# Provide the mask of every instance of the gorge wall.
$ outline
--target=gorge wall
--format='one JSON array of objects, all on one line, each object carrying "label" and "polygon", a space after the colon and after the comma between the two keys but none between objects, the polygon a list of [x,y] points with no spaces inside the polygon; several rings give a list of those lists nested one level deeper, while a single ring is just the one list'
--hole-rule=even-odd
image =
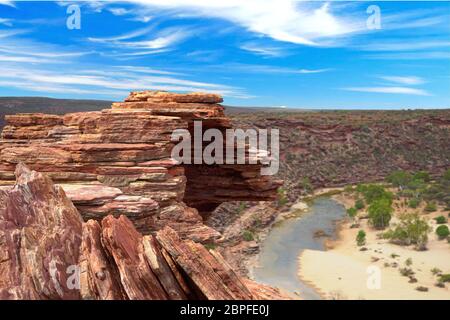
[{"label": "gorge wall", "polygon": [[285,180],[284,188],[292,201],[312,188],[331,187],[381,180],[395,170],[408,170],[412,171],[425,170],[434,175],[440,174],[450,167],[450,109],[442,110],[413,110],[391,111],[370,110],[358,111],[308,111],[244,113],[232,115],[233,125],[244,128],[280,128],[280,178]]}]

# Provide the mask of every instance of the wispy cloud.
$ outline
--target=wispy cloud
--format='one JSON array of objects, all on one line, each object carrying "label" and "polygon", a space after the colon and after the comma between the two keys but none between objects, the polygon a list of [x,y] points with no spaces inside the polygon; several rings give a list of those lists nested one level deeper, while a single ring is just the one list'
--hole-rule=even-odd
[{"label": "wispy cloud", "polygon": [[417,41],[417,39],[411,40],[413,39],[403,39],[399,40],[393,40],[387,41],[385,40],[367,44],[357,46],[354,48],[366,51],[410,51],[423,50],[435,48],[450,48],[450,41],[445,40],[441,40],[429,41],[431,40],[423,41]]},{"label": "wispy cloud", "polygon": [[125,34],[109,37],[100,38],[92,37],[88,38],[89,41],[102,44],[108,47],[112,47],[120,51],[110,55],[115,57],[126,56],[139,56],[155,54],[169,51],[172,47],[190,37],[193,33],[188,28],[174,27],[167,28],[156,32],[149,40],[150,31],[154,30],[154,25],[146,28],[136,30]]},{"label": "wispy cloud", "polygon": [[14,1],[4,0],[0,0],[0,5],[4,5],[12,7],[15,7]]},{"label": "wispy cloud", "polygon": [[403,87],[348,87],[346,88],[342,88],[342,90],[360,92],[376,93],[399,94],[413,95],[426,96],[430,96],[431,94],[424,90],[415,88]]},{"label": "wispy cloud", "polygon": [[426,51],[424,52],[400,52],[386,53],[368,54],[363,56],[364,58],[382,60],[433,60],[438,59],[446,60],[450,59],[450,51]]},{"label": "wispy cloud", "polygon": [[425,80],[420,77],[414,76],[380,76],[381,79],[391,82],[398,83],[404,85],[419,85],[425,83]]},{"label": "wispy cloud", "polygon": [[4,25],[10,27],[12,27],[13,23],[13,20],[12,19],[4,18],[0,18],[0,25]]},{"label": "wispy cloud", "polygon": [[280,57],[285,55],[286,53],[284,49],[279,47],[270,46],[266,46],[250,42],[242,45],[239,47],[243,50],[248,51],[257,55],[265,56],[266,57]]},{"label": "wispy cloud", "polygon": [[325,69],[302,69],[298,70],[298,73],[303,74],[308,74],[321,73],[331,71],[334,69],[328,68]]},{"label": "wispy cloud", "polygon": [[[97,70],[103,68],[102,72],[78,71],[83,69],[78,66],[78,70],[63,69],[53,68],[44,70],[40,68],[29,65],[18,64],[13,66],[10,64],[2,64],[0,58],[0,86],[14,87],[34,91],[54,92],[61,94],[71,93],[101,95],[106,94],[111,96],[123,98],[124,94],[130,90],[140,90],[149,89],[188,92],[193,91],[203,91],[225,95],[223,96],[245,98],[249,96],[241,89],[234,87],[214,83],[195,81],[172,76],[169,72],[147,68],[135,68],[131,66],[123,66],[111,71],[108,66],[96,66]],[[51,90],[42,88],[54,88]]]},{"label": "wispy cloud", "polygon": [[[267,36],[273,39],[291,43],[309,45],[319,45],[321,38],[340,36],[366,29],[364,15],[357,19],[353,16],[344,12],[334,13],[332,9],[329,3],[304,3],[294,0],[268,0],[264,1],[256,0],[230,0],[226,1],[218,0],[201,1],[197,0],[135,0],[134,2],[142,7],[141,14],[162,12],[166,15],[208,17],[222,19],[238,25],[252,32]],[[337,3],[333,9],[340,8]]]}]

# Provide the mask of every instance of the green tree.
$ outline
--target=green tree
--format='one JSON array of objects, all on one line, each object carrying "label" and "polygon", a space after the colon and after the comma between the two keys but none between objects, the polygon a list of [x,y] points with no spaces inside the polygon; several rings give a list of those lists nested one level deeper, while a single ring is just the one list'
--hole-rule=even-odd
[{"label": "green tree", "polygon": [[434,202],[431,202],[427,203],[427,204],[424,209],[427,212],[433,212],[437,210],[437,207],[435,203]]},{"label": "green tree", "polygon": [[408,206],[412,208],[416,208],[418,207],[420,203],[420,199],[416,198],[413,198],[408,201]]},{"label": "green tree", "polygon": [[419,171],[415,173],[412,178],[414,180],[424,180],[422,181],[429,182],[430,180],[430,174],[426,171]]},{"label": "green tree", "polygon": [[417,250],[421,250],[425,249],[428,241],[428,234],[431,230],[431,229],[426,220],[422,219],[417,213],[410,213],[408,214],[403,214],[400,218],[399,224],[395,228],[388,231],[383,235],[386,238],[390,239],[392,242],[403,245],[409,245],[414,244]]},{"label": "green tree", "polygon": [[412,178],[411,174],[408,172],[400,170],[399,170],[392,172],[386,179],[386,181],[392,184],[393,186],[401,188],[405,187],[411,180]]},{"label": "green tree", "polygon": [[359,230],[359,231],[356,238],[356,242],[358,246],[362,246],[365,245],[366,241],[366,234],[364,230]]},{"label": "green tree", "polygon": [[441,215],[439,216],[434,218],[434,220],[435,220],[437,224],[443,224],[447,223],[447,218],[445,216]]},{"label": "green tree", "polygon": [[440,225],[435,231],[438,236],[440,240],[447,238],[450,234],[449,228],[445,225]]},{"label": "green tree", "polygon": [[367,204],[370,204],[375,201],[382,199],[388,200],[389,203],[392,204],[393,196],[392,192],[386,191],[384,187],[379,185],[378,185],[371,184],[366,186],[365,190],[363,191],[363,195],[365,199]]},{"label": "green tree", "polygon": [[353,219],[356,217],[357,213],[357,212],[356,208],[352,207],[348,209],[347,208],[347,213],[350,218]]},{"label": "green tree", "polygon": [[388,226],[391,219],[391,215],[393,211],[390,199],[383,198],[378,200],[373,201],[368,208],[369,221],[372,226],[378,229],[383,229]]},{"label": "green tree", "polygon": [[365,206],[364,201],[361,199],[357,199],[355,203],[355,208],[358,210],[360,210],[364,208]]}]

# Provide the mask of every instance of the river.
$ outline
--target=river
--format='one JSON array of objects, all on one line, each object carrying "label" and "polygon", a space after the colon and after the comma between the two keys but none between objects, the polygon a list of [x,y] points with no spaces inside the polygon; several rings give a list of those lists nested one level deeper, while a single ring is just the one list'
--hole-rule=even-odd
[{"label": "river", "polygon": [[325,250],[324,245],[324,237],[318,238],[314,236],[314,232],[318,230],[322,230],[333,238],[336,238],[336,221],[340,220],[345,216],[346,212],[344,206],[329,197],[319,197],[312,201],[308,209],[304,214],[286,219],[276,224],[271,230],[262,243],[257,265],[252,272],[254,279],[259,282],[283,289],[291,293],[298,293],[302,299],[321,299],[316,291],[306,283],[302,282],[297,276],[298,270],[298,257],[301,252],[306,249],[319,250]]}]

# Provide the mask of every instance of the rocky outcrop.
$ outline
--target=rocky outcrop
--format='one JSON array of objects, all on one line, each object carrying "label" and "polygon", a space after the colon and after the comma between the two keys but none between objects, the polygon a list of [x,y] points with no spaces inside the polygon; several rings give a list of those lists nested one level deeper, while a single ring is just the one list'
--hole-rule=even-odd
[{"label": "rocky outcrop", "polygon": [[32,171],[20,163],[16,169],[17,181],[13,187],[1,187],[0,195],[0,299],[117,299],[242,299],[287,298],[276,290],[242,279],[235,273],[218,253],[190,240],[182,240],[176,231],[167,226],[154,235],[142,236],[126,216],[122,215],[117,218],[109,215],[100,222],[92,220],[83,223],[80,215],[61,187],[53,185],[51,179],[44,174]]},{"label": "rocky outcrop", "polygon": [[24,162],[32,169],[45,173],[63,189],[76,206],[84,220],[93,219],[100,221],[108,215],[126,215],[140,232],[148,234],[169,226],[174,229],[184,238],[188,237],[196,241],[210,242],[221,236],[218,232],[203,224],[202,215],[206,216],[222,202],[236,200],[273,200],[280,182],[260,175],[261,162],[256,165],[196,165],[180,164],[170,157],[174,144],[170,136],[175,129],[193,130],[195,120],[202,121],[203,129],[212,128],[223,130],[231,127],[229,118],[224,115],[221,96],[201,93],[181,94],[155,91],[134,92],[123,102],[113,104],[111,109],[62,115],[32,114],[6,115],[6,122],[0,143],[0,184],[5,186],[14,184],[14,169],[17,163]]},{"label": "rocky outcrop", "polygon": [[60,187],[55,187],[50,179],[44,175],[30,170],[22,165],[18,165],[16,170],[17,178],[17,184],[9,190],[0,190],[0,299],[75,299],[79,294],[62,284],[70,283],[68,268],[77,265],[81,241],[82,219],[74,206]]}]

